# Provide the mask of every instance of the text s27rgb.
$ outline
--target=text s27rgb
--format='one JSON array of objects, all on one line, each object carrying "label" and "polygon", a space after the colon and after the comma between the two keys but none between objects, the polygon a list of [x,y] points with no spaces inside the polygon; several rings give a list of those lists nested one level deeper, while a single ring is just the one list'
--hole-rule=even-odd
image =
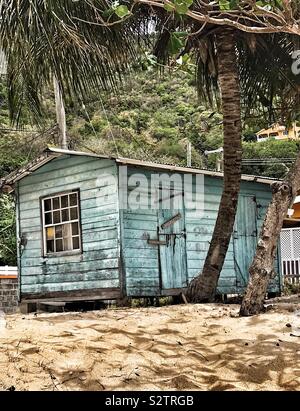
[{"label": "text s27rgb", "polygon": [[192,395],[151,395],[147,396],[145,394],[139,397],[138,395],[130,397],[131,396],[119,396],[115,395],[107,396],[105,400],[105,405],[114,407],[119,406],[123,407],[126,406],[130,407],[134,409],[145,406],[194,406],[194,399]]}]

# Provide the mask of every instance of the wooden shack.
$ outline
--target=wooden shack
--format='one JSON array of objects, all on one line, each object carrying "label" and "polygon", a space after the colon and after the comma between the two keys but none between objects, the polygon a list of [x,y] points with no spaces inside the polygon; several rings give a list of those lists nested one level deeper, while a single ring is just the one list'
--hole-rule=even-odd
[{"label": "wooden shack", "polygon": [[[42,156],[22,169],[8,176],[1,184],[8,190],[14,191],[16,198],[18,247],[19,299],[24,302],[117,299],[125,297],[150,297],[180,294],[202,268],[212,235],[222,191],[223,174],[211,171],[164,165],[123,158],[111,158],[96,154],[56,149],[48,149]],[[271,197],[270,183],[274,180],[261,177],[243,175],[235,227],[218,286],[218,294],[239,294],[243,292],[248,280],[248,268],[255,251],[258,233]],[[165,207],[159,197],[152,198],[151,180],[160,181],[162,176],[172,179],[170,189],[172,201],[170,207]],[[192,193],[181,183],[187,175],[192,183],[190,190],[199,187],[198,203],[202,204],[197,213],[183,203],[173,201],[180,194],[185,198]],[[279,293],[281,289],[280,264],[276,261],[277,276],[273,279],[269,291]],[[150,202],[145,206],[138,206],[143,193],[143,201]],[[132,199],[136,200],[133,207],[128,205]]]}]

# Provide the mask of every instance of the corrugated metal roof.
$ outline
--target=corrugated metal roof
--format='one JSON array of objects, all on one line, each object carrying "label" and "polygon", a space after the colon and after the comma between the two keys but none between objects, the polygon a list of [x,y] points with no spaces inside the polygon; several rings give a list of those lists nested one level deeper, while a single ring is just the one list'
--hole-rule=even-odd
[{"label": "corrugated metal roof", "polygon": [[[53,159],[65,155],[85,156],[97,158],[113,159],[119,164],[141,167],[158,170],[163,170],[167,171],[188,173],[208,175],[214,177],[223,178],[223,173],[209,170],[163,164],[127,158],[102,155],[88,152],[84,152],[60,149],[58,148],[47,148],[44,153],[44,154],[20,169],[10,174],[0,181],[0,190],[6,185],[10,186],[22,179]],[[247,181],[258,182],[264,184],[270,184],[275,181],[279,181],[276,179],[267,177],[251,175],[242,175],[242,180]]]}]

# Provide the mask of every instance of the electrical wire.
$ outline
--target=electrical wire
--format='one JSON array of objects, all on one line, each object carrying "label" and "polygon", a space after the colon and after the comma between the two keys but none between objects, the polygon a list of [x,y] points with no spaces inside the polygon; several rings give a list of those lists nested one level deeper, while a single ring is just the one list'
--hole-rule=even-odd
[{"label": "electrical wire", "polygon": [[99,97],[103,112],[106,118],[107,124],[108,122],[109,131],[113,141],[117,154],[118,157],[120,157],[118,149],[113,132],[110,121],[109,119],[101,97],[100,95]]},{"label": "electrical wire", "polygon": [[25,130],[21,129],[5,128],[0,128],[0,131],[8,132],[12,132],[29,133],[39,133],[42,131],[36,130]]}]

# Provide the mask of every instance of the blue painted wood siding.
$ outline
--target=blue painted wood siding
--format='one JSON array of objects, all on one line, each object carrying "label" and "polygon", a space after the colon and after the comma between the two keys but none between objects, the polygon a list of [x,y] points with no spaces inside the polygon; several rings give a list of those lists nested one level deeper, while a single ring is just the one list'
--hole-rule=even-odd
[{"label": "blue painted wood siding", "polygon": [[[152,239],[157,238],[158,215],[156,210],[136,209],[138,210],[122,210],[121,216],[123,259],[126,275],[126,287],[128,296],[159,295],[160,289],[159,255],[158,246],[154,246],[147,243],[147,235]],[[223,180],[215,177],[204,176],[204,211],[201,218],[195,217],[192,211],[185,209],[186,246],[187,262],[187,272],[189,281],[197,275],[202,269],[212,235],[217,215],[222,190]],[[244,290],[237,280],[233,243],[231,239],[223,270],[222,270],[218,285],[218,293],[239,293]],[[257,210],[257,223],[258,235],[262,224],[267,207],[271,198],[271,191],[269,185],[243,181],[241,185],[241,195],[249,195],[256,196],[256,201],[259,206]],[[150,173],[156,172],[139,168],[128,168],[128,175],[138,172],[144,174],[150,181]],[[270,291],[279,291],[280,279],[278,275],[271,283]],[[278,261],[275,268],[279,273]]]},{"label": "blue painted wood siding", "polygon": [[[126,278],[125,287],[128,296],[151,296],[160,295],[161,284],[158,246],[148,244],[147,238],[156,239],[159,215],[156,209],[119,210],[119,197],[117,181],[117,165],[113,160],[93,158],[84,156],[64,156],[53,160],[19,182],[17,189],[18,196],[19,234],[26,238],[27,243],[19,256],[19,268],[21,275],[20,288],[22,293],[41,293],[102,288],[120,287],[120,242],[122,251],[123,274]],[[82,254],[44,258],[42,250],[42,234],[40,204],[40,197],[67,191],[79,188],[82,232]],[[204,211],[201,218],[197,218],[186,208],[183,213],[186,236],[187,273],[189,281],[202,269],[215,223],[222,189],[222,179],[204,176]],[[243,291],[238,283],[234,257],[233,242],[231,241],[219,282],[218,291],[224,293],[235,293]],[[251,182],[242,182],[241,195],[255,195],[259,205],[257,219],[258,233],[262,223],[266,209],[271,198],[271,192],[268,185]],[[142,168],[128,167],[128,174],[139,173],[144,175],[149,182],[151,173],[162,173]],[[107,174],[116,176],[116,181],[105,188]],[[279,276],[272,281],[272,291],[278,290]]]},{"label": "blue painted wood siding", "polygon": [[[20,181],[18,186],[19,200],[18,206],[20,222],[19,233],[27,238],[27,242],[20,259],[21,282],[20,286],[22,294],[29,293],[50,292],[76,290],[88,290],[96,288],[119,287],[119,219],[117,178],[115,184],[107,184],[106,174],[117,175],[117,168],[114,161],[106,159],[98,159],[85,156],[64,156],[53,160]],[[40,207],[40,197],[71,190],[80,189],[80,204],[83,253],[65,256],[42,257],[42,233]]]},{"label": "blue painted wood siding", "polygon": [[[187,245],[188,274],[190,280],[200,272],[203,266],[217,216],[220,198],[222,193],[223,183],[222,179],[205,176],[205,189],[204,193],[205,203],[204,216],[198,221],[190,217],[188,209],[186,211]],[[218,292],[227,294],[234,293],[239,293],[243,291],[243,287],[237,282],[237,278],[238,274],[236,270],[233,240],[231,238],[223,269],[218,284]],[[268,185],[259,183],[242,181],[241,185],[240,196],[247,195],[255,196],[258,205],[257,212],[257,229],[259,234],[268,205],[271,199],[271,191]],[[277,276],[271,283],[270,291],[279,291],[280,276]],[[279,274],[278,260],[276,261],[276,269]],[[246,218],[242,215],[237,215],[237,218]],[[240,250],[237,252],[246,252],[246,250]],[[239,207],[239,213],[244,213],[243,212]],[[246,271],[243,276],[248,276]]]}]

